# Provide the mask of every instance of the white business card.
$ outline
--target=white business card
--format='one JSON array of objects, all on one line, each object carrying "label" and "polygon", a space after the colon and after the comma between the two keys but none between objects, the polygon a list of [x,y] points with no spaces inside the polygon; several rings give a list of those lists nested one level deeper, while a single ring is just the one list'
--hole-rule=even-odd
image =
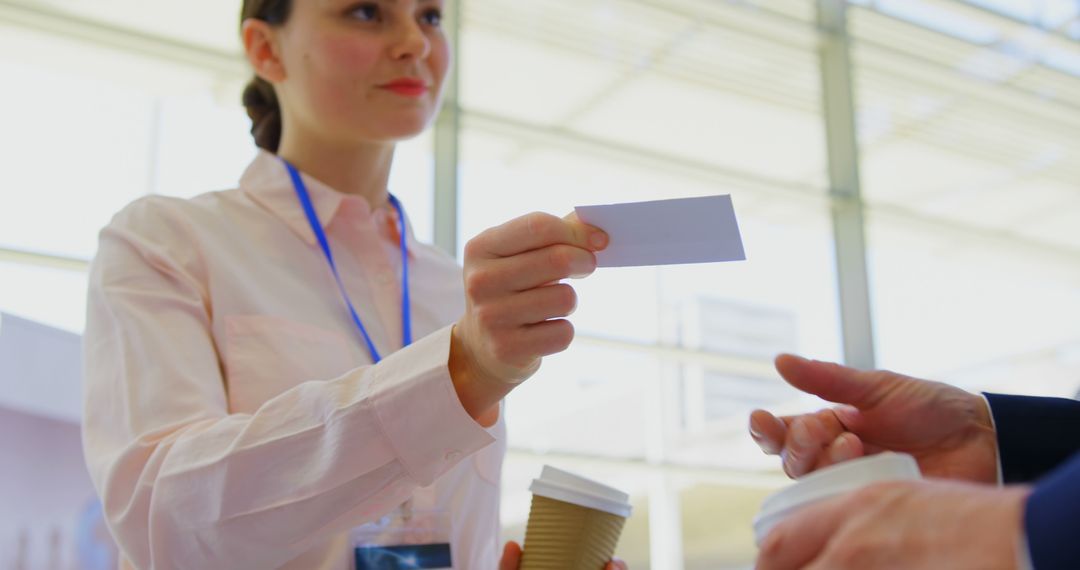
[{"label": "white business card", "polygon": [[622,267],[738,261],[746,259],[742,240],[730,195],[605,205],[583,206],[575,208],[579,220],[606,231],[610,239],[609,248],[597,253],[598,267]]}]

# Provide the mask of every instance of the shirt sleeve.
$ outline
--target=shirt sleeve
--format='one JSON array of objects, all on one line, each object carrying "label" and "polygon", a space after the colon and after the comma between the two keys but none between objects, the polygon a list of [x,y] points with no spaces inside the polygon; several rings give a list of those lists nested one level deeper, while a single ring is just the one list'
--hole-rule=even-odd
[{"label": "shirt sleeve", "polygon": [[464,411],[447,370],[451,328],[447,327],[390,356],[376,365],[355,369],[338,378],[302,383],[270,400],[251,414],[230,414],[220,364],[211,332],[211,311],[197,248],[187,248],[189,228],[176,216],[153,215],[136,202],[102,232],[99,252],[91,270],[84,352],[85,390],[84,449],[91,476],[104,504],[108,524],[124,556],[137,568],[267,568],[280,566],[330,536],[389,512],[464,458],[493,442],[493,438]]}]

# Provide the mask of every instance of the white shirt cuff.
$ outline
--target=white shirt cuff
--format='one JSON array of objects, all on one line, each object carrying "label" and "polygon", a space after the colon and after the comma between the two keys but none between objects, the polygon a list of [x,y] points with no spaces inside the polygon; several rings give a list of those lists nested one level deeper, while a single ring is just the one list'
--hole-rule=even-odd
[{"label": "white shirt cuff", "polygon": [[448,326],[389,356],[374,368],[370,396],[378,421],[394,452],[416,484],[426,487],[462,460],[496,440],[468,414],[461,403],[451,380],[448,364],[452,326]]},{"label": "white shirt cuff", "polygon": [[[1018,538],[1017,561],[1017,566],[1018,570],[1033,570],[1033,566],[1026,536],[1026,532],[1022,531]],[[998,449],[996,458],[997,474],[997,486],[1003,486],[1003,469],[1001,460],[1000,449]],[[991,407],[988,399],[984,394],[980,394],[989,412],[992,426],[996,435],[997,430],[992,407]]]},{"label": "white shirt cuff", "polygon": [[[1001,459],[1000,449],[995,444],[996,454],[997,482],[998,487],[1003,485],[1003,469]],[[993,410],[985,394],[979,394],[987,408],[991,421],[992,427],[996,435],[997,430]]]}]

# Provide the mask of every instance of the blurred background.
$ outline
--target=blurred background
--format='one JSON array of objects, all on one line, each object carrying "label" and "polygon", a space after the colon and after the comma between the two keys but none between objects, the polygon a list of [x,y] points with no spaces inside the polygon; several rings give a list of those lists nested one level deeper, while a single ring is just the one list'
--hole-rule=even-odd
[{"label": "blurred background", "polygon": [[[578,341],[511,398],[503,512],[506,538],[523,537],[530,481],[547,462],[631,491],[636,509],[619,550],[635,570],[747,568],[755,556],[750,523],[763,497],[785,483],[776,459],[763,456],[744,433],[749,410],[798,411],[821,405],[787,387],[771,369],[771,357],[782,351],[903,371],[972,389],[1073,397],[1080,386],[1080,0],[460,0],[448,13],[447,30],[459,43],[458,77],[434,130],[400,147],[390,189],[404,201],[419,237],[458,253],[468,237],[533,209],[563,214],[576,205],[731,193],[750,261],[724,265],[606,270],[579,284]],[[82,461],[79,442],[79,336],[84,323],[86,273],[99,230],[122,205],[146,193],[186,196],[233,187],[255,152],[239,93],[251,74],[239,53],[237,0],[0,0],[0,415],[0,568],[111,568],[113,555]]]}]

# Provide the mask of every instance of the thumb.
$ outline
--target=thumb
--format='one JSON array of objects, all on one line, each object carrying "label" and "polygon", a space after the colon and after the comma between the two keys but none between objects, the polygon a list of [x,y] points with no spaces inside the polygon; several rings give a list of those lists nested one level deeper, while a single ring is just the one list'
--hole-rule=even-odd
[{"label": "thumb", "polygon": [[588,237],[588,242],[593,251],[601,251],[607,248],[611,239],[604,230],[586,223],[580,219],[576,211],[573,211],[563,217],[563,220],[569,223],[576,228],[582,229]]},{"label": "thumb", "polygon": [[873,405],[884,383],[878,376],[834,363],[808,360],[794,355],[784,354],[776,358],[775,363],[776,369],[789,384],[801,391],[815,395],[829,402],[851,405],[863,409]]},{"label": "thumb", "polygon": [[499,570],[519,570],[522,553],[521,547],[515,542],[511,541],[506,543],[499,565]]}]

